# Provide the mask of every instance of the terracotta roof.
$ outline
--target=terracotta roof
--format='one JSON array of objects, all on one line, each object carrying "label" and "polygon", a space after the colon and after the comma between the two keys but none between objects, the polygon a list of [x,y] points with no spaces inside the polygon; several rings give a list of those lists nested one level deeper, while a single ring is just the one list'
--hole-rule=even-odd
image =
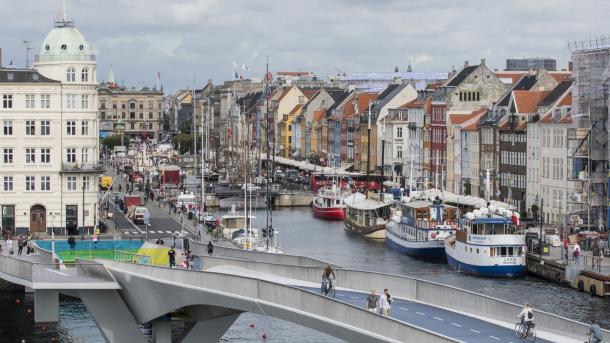
[{"label": "terracotta roof", "polygon": [[291,111],[289,114],[298,114],[300,111],[302,107],[302,105],[296,105]]},{"label": "terracotta roof", "polygon": [[572,104],[572,95],[571,93],[567,95],[561,100],[561,102],[557,105],[560,106],[571,106]]},{"label": "terracotta roof", "polygon": [[523,121],[517,128],[517,129],[522,130],[526,130],[527,126],[527,122],[525,121]]},{"label": "terracotta roof", "polygon": [[416,98],[416,99],[413,100],[404,104],[397,108],[403,109],[416,108],[424,108],[425,104],[424,102]]},{"label": "terracotta roof", "polygon": [[326,111],[325,109],[321,109],[321,110],[314,111],[313,116],[313,121],[317,122],[321,120],[324,116],[324,114]]},{"label": "terracotta roof", "polygon": [[573,115],[569,114],[565,116],[559,120],[559,123],[572,123],[572,116]]},{"label": "terracotta roof", "polygon": [[540,91],[518,90],[514,90],[513,93],[513,99],[516,106],[516,110],[520,113],[535,113],[537,110],[537,106],[540,101],[550,93],[549,91]]},{"label": "terracotta roof", "polygon": [[519,72],[509,71],[511,72],[497,71],[499,72],[494,72],[495,76],[499,78],[511,78],[512,82],[513,83],[517,82],[520,78],[528,73],[529,72]]},{"label": "terracotta roof", "polygon": [[474,111],[470,114],[470,118],[468,122],[466,123],[466,127],[462,128],[462,130],[469,131],[474,131],[478,130],[478,126],[481,120],[487,112],[489,110],[486,108],[481,108],[481,109]]},{"label": "terracotta roof", "polygon": [[313,73],[311,72],[277,72],[277,75],[280,76],[304,76],[313,75]]},{"label": "terracotta roof", "polygon": [[[343,107],[343,111],[344,117],[351,117],[358,113],[362,113],[367,111],[369,103],[377,98],[380,95],[377,93],[358,93],[353,96],[345,103]],[[356,113],[356,107],[353,105],[357,102],[357,106],[358,110]]]},{"label": "terracotta roof", "polygon": [[312,98],[319,90],[320,89],[310,88],[299,88],[304,95],[308,100]]},{"label": "terracotta roof", "polygon": [[472,113],[468,114],[451,114],[449,117],[451,126],[452,125],[457,125],[461,124],[470,119],[473,117]]},{"label": "terracotta roof", "polygon": [[566,80],[567,79],[571,78],[571,72],[549,72],[549,73],[557,82],[561,82]]},{"label": "terracotta roof", "polygon": [[541,123],[551,123],[553,122],[552,118],[552,114],[550,110],[548,113],[543,116],[544,117],[537,122]]}]

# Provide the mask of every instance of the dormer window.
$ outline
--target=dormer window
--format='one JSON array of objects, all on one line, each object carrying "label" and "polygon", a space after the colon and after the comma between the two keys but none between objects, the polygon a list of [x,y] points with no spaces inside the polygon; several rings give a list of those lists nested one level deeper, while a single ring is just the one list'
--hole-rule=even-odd
[{"label": "dormer window", "polygon": [[69,67],[67,70],[67,78],[66,76],[67,82],[75,82],[76,77],[76,73],[74,68],[73,67]]},{"label": "dormer window", "polygon": [[48,45],[49,44],[45,45],[45,50],[48,51],[50,50],[50,46]]},{"label": "dormer window", "polygon": [[68,50],[67,49],[67,45],[66,44],[62,44],[61,46],[61,50],[64,51]]},{"label": "dormer window", "polygon": [[79,48],[80,51],[83,51],[84,49],[84,45],[80,45]]}]

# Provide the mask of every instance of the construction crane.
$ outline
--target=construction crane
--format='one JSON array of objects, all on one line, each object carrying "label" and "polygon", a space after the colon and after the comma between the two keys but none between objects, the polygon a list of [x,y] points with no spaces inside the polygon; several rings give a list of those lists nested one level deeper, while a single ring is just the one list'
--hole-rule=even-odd
[{"label": "construction crane", "polygon": [[337,75],[342,76],[346,76],[347,74],[347,73],[337,67],[335,67],[333,68],[337,70],[339,74]]},{"label": "construction crane", "polygon": [[25,68],[28,69],[30,64],[29,56],[30,50],[34,49],[30,46],[31,40],[24,40],[23,43],[25,45],[26,51],[26,61]]}]

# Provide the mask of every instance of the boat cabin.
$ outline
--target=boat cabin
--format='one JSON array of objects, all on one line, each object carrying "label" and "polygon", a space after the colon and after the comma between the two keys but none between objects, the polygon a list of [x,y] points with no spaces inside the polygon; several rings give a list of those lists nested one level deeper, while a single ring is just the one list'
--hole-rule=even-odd
[{"label": "boat cabin", "polygon": [[442,203],[425,201],[412,201],[402,205],[402,223],[419,228],[435,228],[439,225],[451,225],[456,223],[456,207],[443,204]]}]

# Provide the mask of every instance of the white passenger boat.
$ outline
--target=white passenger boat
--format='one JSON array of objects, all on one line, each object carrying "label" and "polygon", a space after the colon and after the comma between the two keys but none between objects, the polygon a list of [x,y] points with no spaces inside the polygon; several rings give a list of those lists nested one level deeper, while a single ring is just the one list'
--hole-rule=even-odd
[{"label": "white passenger boat", "polygon": [[386,225],[391,215],[391,206],[393,203],[393,195],[385,193],[381,195],[369,192],[368,197],[361,193],[355,193],[345,198],[344,203],[346,207],[345,228],[348,231],[372,239],[384,239]]},{"label": "white passenger boat", "polygon": [[523,276],[526,270],[526,259],[525,254],[526,248],[525,235],[519,225],[519,214],[508,210],[502,210],[492,207],[478,209],[465,214],[459,221],[459,231],[445,239],[445,250],[448,263],[456,269],[469,273],[487,276],[510,277]]}]

